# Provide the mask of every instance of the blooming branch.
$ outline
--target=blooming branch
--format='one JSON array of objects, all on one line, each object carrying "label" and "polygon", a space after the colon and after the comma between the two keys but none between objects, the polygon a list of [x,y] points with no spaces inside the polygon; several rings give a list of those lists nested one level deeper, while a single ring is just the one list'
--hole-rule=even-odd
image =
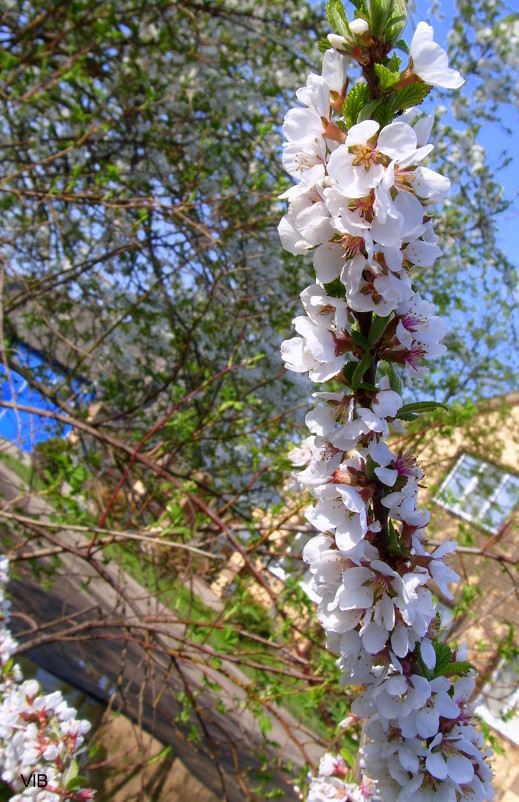
[{"label": "blooming branch", "polygon": [[[459,578],[447,562],[454,543],[428,550],[425,530],[430,514],[418,506],[418,487],[423,475],[412,453],[391,450],[390,431],[402,431],[402,423],[435,406],[432,402],[402,403],[402,385],[427,374],[425,360],[443,355],[446,326],[411,284],[413,267],[431,268],[441,252],[433,228],[433,209],[448,193],[450,181],[422,163],[434,148],[428,141],[434,119],[417,108],[434,85],[458,89],[464,79],[448,66],[447,54],[433,41],[432,28],[420,22],[412,42],[409,63],[403,72],[393,47],[408,50],[398,38],[405,25],[405,5],[399,0],[381,0],[375,3],[356,2],[357,18],[350,24],[339,0],[328,3],[328,14],[335,31],[329,38],[321,75],[311,74],[297,96],[305,107],[290,110],[285,117],[283,166],[299,183],[282,195],[290,205],[278,228],[283,246],[294,255],[312,252],[316,281],[300,294],[305,313],[293,321],[297,335],[281,344],[286,369],[308,373],[312,382],[334,382],[331,390],[316,392],[317,405],[305,416],[310,435],[295,459],[306,466],[296,477],[315,499],[305,516],[318,532],[304,548],[319,619],[327,634],[328,648],[337,654],[342,682],[363,686],[351,709],[364,722],[368,744],[361,749],[362,786],[348,785],[341,757],[325,755],[307,800],[383,798],[384,802],[485,800],[493,797],[488,757],[469,704],[476,683],[464,647],[456,651],[440,640],[440,621],[432,596],[431,583],[452,599],[447,585]],[[358,63],[366,80],[348,87],[348,60]]]}]

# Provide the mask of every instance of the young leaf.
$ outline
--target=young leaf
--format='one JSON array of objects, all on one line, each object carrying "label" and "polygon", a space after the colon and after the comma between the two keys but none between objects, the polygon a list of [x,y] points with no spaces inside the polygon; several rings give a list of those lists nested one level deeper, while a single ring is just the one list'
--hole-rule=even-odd
[{"label": "young leaf", "polygon": [[398,70],[394,71],[381,64],[375,64],[374,67],[375,72],[378,78],[381,91],[384,92],[392,88],[400,79],[400,74]]},{"label": "young leaf", "polygon": [[352,378],[354,373],[357,368],[359,363],[354,361],[350,361],[344,366],[343,371],[343,376],[347,383],[351,386],[352,382]]},{"label": "young leaf", "polygon": [[360,363],[359,362],[352,376],[351,383],[352,388],[355,389],[359,386],[365,373],[370,366],[372,360],[372,356],[368,351],[364,356]]},{"label": "young leaf", "polygon": [[85,778],[80,775],[78,775],[67,781],[66,786],[66,791],[78,791],[81,789],[86,787],[88,783]]},{"label": "young leaf", "polygon": [[352,329],[351,336],[355,343],[364,350],[368,351],[370,347],[370,343],[369,343],[367,338],[358,330]]},{"label": "young leaf", "polygon": [[72,759],[66,772],[63,779],[66,788],[68,788],[70,783],[72,783],[78,777],[79,773],[79,767],[77,761],[74,759]]},{"label": "young leaf", "polygon": [[398,540],[398,533],[393,524],[391,520],[388,520],[388,550],[390,555],[394,557],[403,556],[410,556],[410,552],[402,546],[400,544]]},{"label": "young leaf", "polygon": [[378,464],[373,460],[371,456],[368,455],[365,462],[366,468],[366,475],[369,480],[373,481],[377,479],[375,472],[375,467],[378,467]]},{"label": "young leaf", "polygon": [[390,315],[383,317],[374,316],[369,332],[368,336],[368,340],[369,346],[371,346],[378,342],[380,338],[385,330],[391,318],[391,313]]},{"label": "young leaf", "polygon": [[381,39],[384,34],[385,34],[389,18],[392,11],[392,0],[370,0],[370,31],[374,39]]},{"label": "young leaf", "polygon": [[399,72],[402,60],[394,52],[390,59],[386,62],[385,66],[393,73]]},{"label": "young leaf", "polygon": [[258,720],[259,727],[264,735],[271,731],[273,726],[271,720],[266,715],[262,715]]},{"label": "young leaf", "polygon": [[349,26],[347,16],[341,0],[328,0],[326,8],[326,13],[333,28],[336,33],[351,40],[352,36]]},{"label": "young leaf", "polygon": [[467,661],[461,661],[459,662],[452,662],[448,664],[444,669],[443,667],[440,674],[436,669],[436,676],[455,676],[460,677],[468,675],[471,670],[476,668],[474,665]]},{"label": "young leaf", "polygon": [[146,765],[149,766],[153,765],[161,761],[165,758],[170,754],[173,746],[169,745],[163,748],[159,753],[148,760]]},{"label": "young leaf", "polygon": [[434,670],[435,676],[441,676],[446,668],[451,664],[452,654],[451,648],[445,643],[441,641],[431,641],[436,655],[436,662]]},{"label": "young leaf", "polygon": [[407,23],[407,13],[406,0],[392,0],[391,14],[389,19],[385,28],[385,34],[386,42],[391,45],[398,40]]},{"label": "young leaf", "polygon": [[388,375],[390,382],[390,388],[401,395],[403,389],[402,382],[398,373],[396,369],[392,363],[389,363],[388,368]]},{"label": "young leaf", "polygon": [[349,128],[356,124],[360,113],[363,108],[369,101],[369,90],[367,84],[357,84],[350,89],[344,102],[342,111],[345,117],[348,128]]},{"label": "young leaf", "polygon": [[337,279],[332,282],[325,284],[324,287],[327,295],[331,297],[344,299],[345,293],[345,287],[339,279]]},{"label": "young leaf", "polygon": [[429,412],[439,408],[447,409],[446,405],[438,402],[430,401],[421,401],[419,402],[415,402],[403,405],[400,409],[397,417],[400,418],[404,415]]},{"label": "young leaf", "polygon": [[350,766],[352,770],[355,770],[357,763],[357,755],[350,750],[346,747],[341,747],[340,753],[345,762]]},{"label": "young leaf", "polygon": [[407,44],[404,39],[399,39],[394,45],[394,47],[398,49],[407,54],[409,54],[409,48]]}]

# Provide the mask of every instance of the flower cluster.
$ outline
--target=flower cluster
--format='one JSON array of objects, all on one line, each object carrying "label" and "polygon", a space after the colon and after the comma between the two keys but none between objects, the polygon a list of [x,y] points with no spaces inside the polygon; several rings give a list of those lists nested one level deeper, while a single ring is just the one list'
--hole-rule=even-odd
[{"label": "flower cluster", "polygon": [[434,800],[438,802],[456,802],[461,799],[488,800],[493,798],[492,773],[487,763],[491,750],[485,750],[483,736],[474,728],[473,713],[468,701],[475,688],[474,678],[464,677],[453,683],[443,675],[430,681],[416,673],[409,677],[395,676],[386,679],[383,687],[379,686],[371,699],[367,700],[368,705],[386,711],[371,716],[366,727],[366,734],[370,741],[364,749],[361,764],[368,775],[377,779],[377,791],[386,802],[410,800]]},{"label": "flower cluster", "polygon": [[[283,343],[282,352],[286,367],[299,372],[308,371],[313,382],[327,381],[341,371],[348,358],[358,359],[363,345],[351,334],[360,313],[371,313],[392,319],[376,342],[380,357],[388,362],[403,365],[407,379],[424,375],[423,358],[439,356],[447,350],[440,342],[446,331],[445,323],[433,314],[435,308],[413,290],[409,274],[414,266],[430,267],[441,253],[436,241],[428,209],[448,193],[449,181],[421,163],[434,147],[426,143],[434,120],[413,108],[400,116],[399,120],[383,128],[374,120],[365,120],[344,131],[332,120],[334,94],[343,99],[346,85],[345,58],[334,49],[324,53],[323,76],[309,75],[306,86],[296,94],[308,107],[289,110],[282,128],[287,139],[282,162],[289,173],[301,181],[283,195],[291,204],[278,229],[283,246],[295,255],[312,250],[317,283],[301,293],[306,315],[294,319],[298,336]],[[342,297],[336,298],[338,280],[342,286]]]},{"label": "flower cluster", "polygon": [[[283,165],[298,183],[282,195],[290,205],[279,226],[281,243],[294,255],[312,252],[316,281],[300,294],[305,313],[293,321],[297,335],[281,344],[286,369],[307,373],[313,382],[335,381],[334,391],[316,392],[317,405],[305,417],[311,434],[294,455],[294,463],[305,467],[296,477],[315,499],[305,516],[317,531],[302,553],[312,578],[310,587],[331,650],[337,653],[343,682],[364,686],[351,711],[367,722],[365,730],[370,742],[362,751],[362,767],[385,801],[415,799],[435,802],[492,799],[491,774],[480,735],[475,731],[468,699],[475,685],[464,653],[451,650],[439,638],[440,621],[432,598],[433,587],[452,599],[448,585],[459,578],[447,561],[455,545],[449,542],[429,552],[425,532],[430,514],[418,506],[418,487],[423,474],[412,453],[392,450],[387,441],[392,430],[402,431],[400,421],[431,406],[427,403],[403,405],[401,377],[409,384],[426,374],[425,360],[444,354],[445,324],[411,284],[412,268],[431,268],[441,252],[433,230],[432,209],[449,191],[449,181],[422,163],[434,148],[428,142],[433,120],[415,106],[402,110],[400,89],[415,83],[457,88],[464,80],[448,66],[446,53],[433,42],[431,28],[420,22],[411,45],[409,66],[400,74],[389,71],[389,58],[379,72],[368,69],[381,44],[374,41],[365,18],[350,23],[348,36],[330,35],[331,49],[324,53],[322,75],[311,74],[296,95],[303,105],[285,115]],[[327,757],[310,789],[310,800],[357,798],[342,778],[340,762],[330,774]],[[376,74],[395,95],[383,109],[356,85],[348,93],[347,59],[357,59],[369,84]],[[391,109],[398,109],[398,120],[384,121]],[[377,119],[370,119],[359,98],[368,110],[378,108]]]},{"label": "flower cluster", "polygon": [[330,753],[327,753],[321,758],[318,777],[312,778],[307,799],[307,802],[331,802],[335,800],[343,802],[380,802],[379,798],[374,795],[374,784],[369,780],[363,781],[360,786],[346,781],[348,768],[341,756]]},{"label": "flower cluster", "polygon": [[38,682],[34,680],[23,681],[19,666],[13,663],[12,657],[17,645],[7,627],[9,620],[9,600],[5,598],[5,589],[8,579],[8,561],[4,556],[0,561],[0,768],[2,780],[18,792],[11,797],[12,802],[31,800],[38,802],[83,802],[94,799],[94,791],[83,786],[82,778],[78,776],[76,758],[84,741],[84,735],[91,729],[88,721],[76,719],[76,710],[67,705],[59,691],[46,695],[42,693]]}]

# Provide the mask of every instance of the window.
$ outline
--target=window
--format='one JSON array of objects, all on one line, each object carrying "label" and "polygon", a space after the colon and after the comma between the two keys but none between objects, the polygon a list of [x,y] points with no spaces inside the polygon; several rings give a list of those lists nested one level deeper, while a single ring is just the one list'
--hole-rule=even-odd
[{"label": "window", "polygon": [[284,557],[282,557],[278,560],[272,558],[268,559],[266,563],[267,570],[274,576],[285,582],[289,574],[286,567],[286,561]]},{"label": "window", "polygon": [[292,552],[297,560],[302,552],[304,546],[310,538],[306,533],[299,532],[285,548],[285,553],[279,557],[270,557],[266,559],[264,564],[269,572],[284,582],[290,577],[301,573],[302,564],[294,560],[291,556]]},{"label": "window", "polygon": [[496,466],[467,454],[463,454],[443,483],[435,499],[437,503],[454,513],[469,521],[476,523],[490,533],[497,533],[519,503],[519,477],[510,474]]},{"label": "window", "polygon": [[517,744],[519,743],[519,661],[516,657],[510,662],[503,664],[494,675],[490,683],[484,688],[476,708],[476,713],[491,726]]}]

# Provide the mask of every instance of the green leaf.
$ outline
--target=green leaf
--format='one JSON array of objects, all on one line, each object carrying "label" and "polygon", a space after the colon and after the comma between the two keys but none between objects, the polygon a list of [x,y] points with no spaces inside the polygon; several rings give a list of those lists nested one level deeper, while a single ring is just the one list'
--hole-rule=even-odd
[{"label": "green leaf", "polygon": [[6,50],[2,50],[0,53],[0,67],[5,70],[8,70],[14,67],[18,64],[18,60],[15,55]]},{"label": "green leaf", "polygon": [[388,520],[388,548],[389,554],[393,557],[406,556],[406,557],[410,556],[410,552],[402,546],[400,544],[398,540],[398,532],[395,528],[391,520]]},{"label": "green leaf", "polygon": [[377,479],[375,472],[375,468],[378,467],[378,463],[375,462],[372,457],[368,455],[365,462],[366,468],[366,475],[371,482]]},{"label": "green leaf", "polygon": [[66,783],[66,787],[67,791],[76,791],[86,787],[88,784],[86,779],[79,775],[73,778],[72,778]]},{"label": "green leaf", "polygon": [[391,0],[392,7],[390,16],[385,29],[385,34],[386,42],[391,45],[396,42],[403,31],[407,23],[407,0]]},{"label": "green leaf", "polygon": [[418,106],[430,92],[432,87],[422,82],[415,82],[399,89],[389,100],[392,109],[395,114],[399,111],[407,109],[414,106]]},{"label": "green leaf", "polygon": [[394,47],[398,49],[407,54],[409,54],[409,48],[405,40],[403,39],[399,39],[394,45]]},{"label": "green leaf", "polygon": [[392,0],[370,0],[370,30],[371,34],[374,39],[381,39],[385,32],[389,18],[392,12]]},{"label": "green leaf", "polygon": [[345,762],[348,764],[353,771],[356,769],[357,763],[357,755],[355,754],[348,748],[343,746],[340,750],[340,753]]},{"label": "green leaf", "polygon": [[388,374],[391,389],[400,394],[402,393],[403,386],[399,375],[396,369],[392,363],[389,363],[388,368]]},{"label": "green leaf", "polygon": [[474,665],[467,661],[461,661],[459,662],[451,662],[446,666],[442,667],[440,671],[436,666],[435,669],[435,676],[455,676],[459,677],[466,676],[472,669],[476,669]]},{"label": "green leaf", "polygon": [[355,343],[360,346],[363,350],[368,351],[370,348],[370,344],[365,336],[359,331],[355,329],[351,329],[351,336]]},{"label": "green leaf", "polygon": [[69,468],[66,472],[66,478],[72,488],[73,492],[79,492],[83,484],[88,476],[88,472],[83,465],[79,465]]},{"label": "green leaf", "polygon": [[239,410],[243,409],[244,403],[236,400],[227,400],[222,403],[218,408],[217,414],[220,414],[229,408]]},{"label": "green leaf", "polygon": [[200,740],[200,736],[196,727],[192,724],[190,727],[190,729],[187,740],[191,743],[198,743]]},{"label": "green leaf", "polygon": [[347,383],[351,386],[353,374],[357,368],[359,363],[354,361],[349,361],[344,367],[342,372],[345,379]]},{"label": "green leaf", "polygon": [[357,118],[357,122],[361,122],[368,119],[374,119],[374,113],[379,106],[384,102],[383,98],[378,98],[371,101],[364,105]]},{"label": "green leaf", "polygon": [[363,18],[369,19],[369,14],[367,5],[366,0],[351,0],[352,3]]},{"label": "green leaf", "polygon": [[392,88],[400,79],[400,73],[397,68],[396,72],[388,68],[381,64],[375,64],[374,69],[379,81],[380,88],[382,92],[385,92]]},{"label": "green leaf", "polygon": [[452,655],[452,648],[442,641],[431,641],[436,655],[436,663],[434,669],[435,676],[441,676],[446,668],[451,663]]},{"label": "green leaf", "polygon": [[359,114],[363,108],[369,101],[369,90],[367,84],[362,83],[354,86],[350,89],[345,99],[342,110],[345,117],[348,129],[357,123]]},{"label": "green leaf", "polygon": [[372,355],[368,351],[364,356],[357,366],[352,376],[351,383],[352,388],[355,389],[359,386],[365,373],[371,365],[372,359]]},{"label": "green leaf", "polygon": [[402,414],[398,414],[396,417],[401,420],[408,421],[412,421],[417,420],[419,416],[417,414],[411,413],[406,413]]},{"label": "green leaf", "polygon": [[328,40],[329,39],[320,39],[317,44],[318,50],[322,53],[326,52],[330,48],[330,44]]},{"label": "green leaf", "polygon": [[336,33],[351,40],[352,36],[344,7],[341,0],[328,0],[326,8],[326,12],[331,25]]},{"label": "green leaf", "polygon": [[78,778],[79,772],[78,762],[74,759],[72,759],[68,768],[64,776],[64,783],[66,788],[69,788],[69,784]]},{"label": "green leaf", "polygon": [[394,121],[394,113],[392,109],[390,104],[384,100],[378,105],[372,113],[372,118],[378,122],[381,128],[383,128],[389,124]]},{"label": "green leaf", "polygon": [[345,295],[345,287],[339,279],[337,279],[332,282],[325,284],[324,288],[328,296],[336,298],[344,299]]},{"label": "green leaf", "polygon": [[390,59],[386,60],[385,66],[392,72],[399,72],[402,60],[394,52]]},{"label": "green leaf", "polygon": [[269,717],[263,714],[258,720],[259,727],[264,735],[265,735],[272,730],[272,723]]},{"label": "green leaf", "polygon": [[373,346],[379,340],[386,328],[390,320],[391,320],[392,314],[384,317],[374,316],[372,322],[369,332],[368,336],[368,340],[369,346]]},{"label": "green leaf", "polygon": [[403,405],[396,416],[400,418],[404,415],[429,412],[439,408],[447,409],[446,405],[438,402],[430,401],[422,401],[418,402],[415,402]]},{"label": "green leaf", "polygon": [[118,181],[120,177],[120,172],[116,165],[112,164],[108,164],[104,166],[106,170],[109,178],[114,181]]},{"label": "green leaf", "polygon": [[222,634],[225,647],[229,648],[233,648],[238,639],[238,635],[229,625],[225,625],[222,630]]}]

